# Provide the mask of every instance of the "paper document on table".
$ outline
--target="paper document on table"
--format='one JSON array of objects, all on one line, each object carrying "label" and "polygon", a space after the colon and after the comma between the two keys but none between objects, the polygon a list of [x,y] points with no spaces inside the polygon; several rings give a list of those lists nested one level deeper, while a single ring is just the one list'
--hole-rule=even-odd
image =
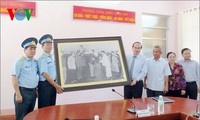
[{"label": "paper document on table", "polygon": [[151,114],[149,110],[147,109],[143,109],[145,110],[137,110],[136,113],[137,117],[141,117],[150,116]]},{"label": "paper document on table", "polygon": [[[163,101],[166,103],[170,103],[175,102],[175,101],[166,97],[163,97]],[[157,101],[158,101],[159,97],[150,97],[153,99]]]}]

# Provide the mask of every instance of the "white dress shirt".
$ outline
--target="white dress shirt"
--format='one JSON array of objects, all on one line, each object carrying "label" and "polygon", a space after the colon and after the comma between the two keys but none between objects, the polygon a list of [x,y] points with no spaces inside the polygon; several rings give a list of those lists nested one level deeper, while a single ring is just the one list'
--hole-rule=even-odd
[{"label": "white dress shirt", "polygon": [[196,82],[199,87],[199,83],[200,75],[199,76],[200,69],[199,71],[200,67],[199,65],[196,61],[192,60],[188,61],[183,60],[179,60],[181,61],[177,62],[183,66],[184,74],[185,74],[185,78],[186,82],[189,82],[196,81]]},{"label": "white dress shirt", "polygon": [[[145,57],[141,55],[137,55],[135,59],[134,64],[132,76],[133,80],[138,80],[136,81],[143,80],[146,75],[147,72],[146,59]],[[126,59],[127,57],[128,70],[130,70],[130,68],[133,58],[133,54],[129,55],[127,55]]]},{"label": "white dress shirt", "polygon": [[171,75],[171,73],[168,62],[163,58],[162,57],[157,60],[154,59],[154,57],[147,59],[147,88],[151,90],[158,91],[163,91],[164,89],[165,81],[164,77],[167,76]]}]

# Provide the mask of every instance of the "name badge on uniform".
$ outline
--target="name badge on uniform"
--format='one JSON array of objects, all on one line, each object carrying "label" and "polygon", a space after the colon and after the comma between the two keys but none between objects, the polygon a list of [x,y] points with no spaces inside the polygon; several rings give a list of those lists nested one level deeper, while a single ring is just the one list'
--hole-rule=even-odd
[{"label": "name badge on uniform", "polygon": [[26,71],[30,71],[31,70],[31,66],[24,66],[24,70]]}]

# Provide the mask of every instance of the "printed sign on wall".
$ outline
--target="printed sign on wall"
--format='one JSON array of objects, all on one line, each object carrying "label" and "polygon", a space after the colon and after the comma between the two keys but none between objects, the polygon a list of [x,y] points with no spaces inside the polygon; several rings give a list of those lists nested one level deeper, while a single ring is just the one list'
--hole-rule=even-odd
[{"label": "printed sign on wall", "polygon": [[36,3],[34,2],[27,2],[11,1],[1,1],[0,4],[1,8],[0,13],[3,14],[9,14],[9,15],[12,21],[14,18],[14,16],[17,20],[21,21],[25,19],[26,16],[27,20],[29,20],[31,16],[35,16],[36,7]]},{"label": "printed sign on wall", "polygon": [[86,7],[78,6],[74,6],[74,10],[73,17],[75,19],[94,20],[101,21],[107,21],[120,22],[131,23],[135,23],[135,12],[126,11],[118,10],[106,9],[98,8]]}]

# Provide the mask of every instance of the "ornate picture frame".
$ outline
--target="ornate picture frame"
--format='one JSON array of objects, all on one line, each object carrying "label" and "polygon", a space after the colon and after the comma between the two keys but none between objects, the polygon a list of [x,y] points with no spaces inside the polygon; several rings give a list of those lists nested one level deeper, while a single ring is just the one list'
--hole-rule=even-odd
[{"label": "ornate picture frame", "polygon": [[113,37],[103,37],[81,38],[76,38],[58,39],[54,39],[54,49],[56,65],[57,74],[57,78],[58,84],[62,86],[65,92],[68,91],[74,91],[79,90],[99,88],[125,85],[130,83],[127,70],[126,58],[121,37],[119,36],[115,36]]}]

